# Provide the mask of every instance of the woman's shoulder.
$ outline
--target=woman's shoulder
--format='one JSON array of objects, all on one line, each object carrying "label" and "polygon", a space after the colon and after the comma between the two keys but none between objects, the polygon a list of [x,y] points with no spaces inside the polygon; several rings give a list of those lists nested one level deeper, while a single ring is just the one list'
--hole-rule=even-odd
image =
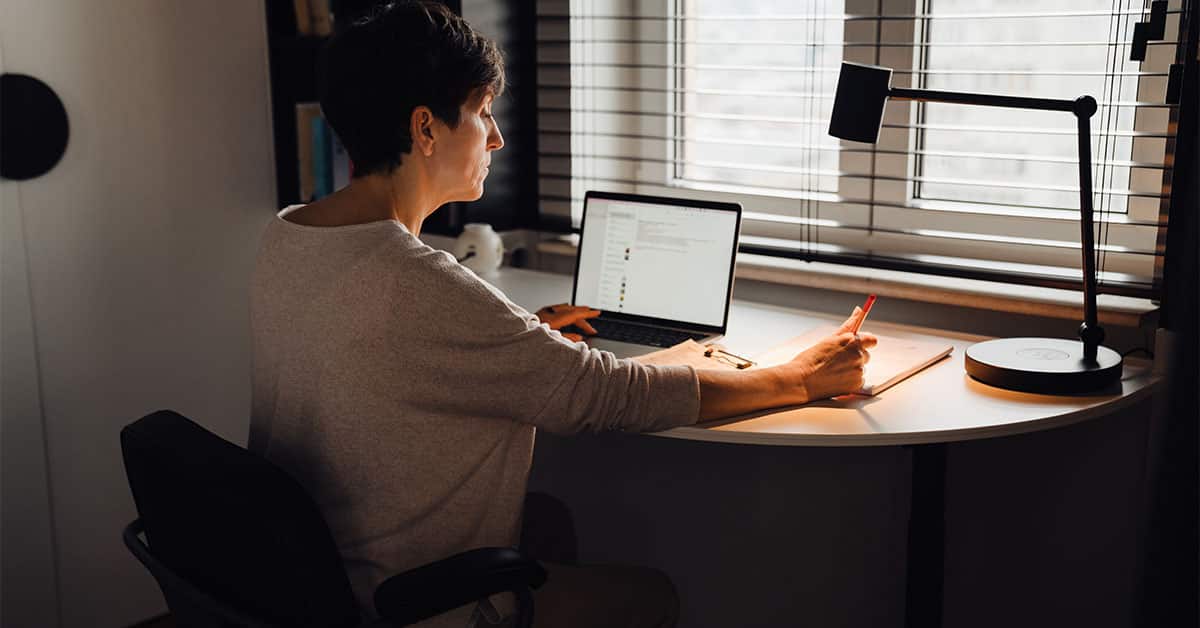
[{"label": "woman's shoulder", "polygon": [[450,253],[432,247],[405,231],[407,237],[398,243],[402,250],[392,259],[398,264],[396,276],[407,284],[417,281],[426,284],[429,288],[440,292],[461,291],[472,293],[487,292],[485,284],[471,271],[462,266]]},{"label": "woman's shoulder", "polygon": [[[499,290],[462,265],[448,252],[436,249],[416,240],[419,244],[406,252],[396,269],[394,276],[402,289],[420,293],[440,309],[446,308],[459,313],[455,316],[464,316],[468,314],[488,318],[500,313],[514,315],[518,319],[523,320],[531,315],[509,299]],[[522,322],[519,327],[526,326]]]}]

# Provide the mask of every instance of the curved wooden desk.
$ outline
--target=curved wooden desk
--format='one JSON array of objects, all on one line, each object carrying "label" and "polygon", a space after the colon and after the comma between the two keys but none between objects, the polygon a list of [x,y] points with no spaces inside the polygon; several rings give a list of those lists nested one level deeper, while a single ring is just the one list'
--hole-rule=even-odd
[{"label": "curved wooden desk", "polygon": [[[885,446],[941,443],[1011,435],[1063,426],[1106,414],[1148,396],[1155,380],[1146,361],[1128,360],[1120,390],[1088,395],[1044,395],[1001,390],[976,381],[966,374],[963,365],[965,348],[985,337],[869,321],[865,329],[894,336],[930,339],[951,343],[955,348],[950,357],[875,397],[822,402],[661,432],[658,436],[714,442],[793,446]],[[842,321],[827,315],[735,300],[731,309],[729,330],[723,343],[740,355],[753,355],[813,327]],[[531,311],[543,306],[570,300],[571,277],[507,267],[488,279],[515,301]],[[886,301],[880,301],[880,310],[886,308]]]},{"label": "curved wooden desk", "polygon": [[[868,321],[867,330],[894,336],[933,339],[954,344],[952,356],[875,397],[826,401],[661,432],[654,436],[695,441],[751,445],[817,447],[913,446],[907,556],[922,558],[907,561],[906,625],[927,627],[942,625],[943,591],[946,443],[1014,435],[1064,426],[1107,415],[1149,397],[1156,381],[1148,361],[1128,360],[1119,388],[1088,395],[1042,395],[1001,390],[975,381],[966,374],[963,365],[965,348],[984,337]],[[736,353],[751,356],[817,325],[841,322],[833,316],[735,300],[731,310],[729,329],[723,343]],[[533,311],[539,307],[570,300],[571,277],[519,269],[504,269],[487,279],[516,302]]]}]

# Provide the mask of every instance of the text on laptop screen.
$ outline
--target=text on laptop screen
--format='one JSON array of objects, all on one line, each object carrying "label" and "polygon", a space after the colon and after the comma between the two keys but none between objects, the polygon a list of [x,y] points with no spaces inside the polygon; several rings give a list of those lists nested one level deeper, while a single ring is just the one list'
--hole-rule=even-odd
[{"label": "text on laptop screen", "polygon": [[724,324],[726,298],[729,289],[738,215],[732,211],[594,198],[588,199],[574,303],[608,311],[716,326]]}]

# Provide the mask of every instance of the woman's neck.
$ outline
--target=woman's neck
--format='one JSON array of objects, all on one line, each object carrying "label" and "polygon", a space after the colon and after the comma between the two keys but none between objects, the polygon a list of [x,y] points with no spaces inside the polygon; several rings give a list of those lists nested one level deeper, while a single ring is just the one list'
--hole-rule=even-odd
[{"label": "woman's neck", "polygon": [[442,204],[434,198],[427,177],[420,172],[417,162],[411,162],[398,168],[389,175],[370,175],[353,180],[345,190],[349,196],[348,200],[376,219],[394,219],[404,224],[413,235],[419,235],[423,221]]},{"label": "woman's neck", "polygon": [[400,167],[390,175],[378,174],[353,179],[350,184],[329,196],[309,204],[289,214],[287,219],[292,222],[313,226],[341,226],[393,219],[399,221],[415,236],[419,236],[423,220],[441,205],[431,194],[424,177],[418,176],[414,168]]}]

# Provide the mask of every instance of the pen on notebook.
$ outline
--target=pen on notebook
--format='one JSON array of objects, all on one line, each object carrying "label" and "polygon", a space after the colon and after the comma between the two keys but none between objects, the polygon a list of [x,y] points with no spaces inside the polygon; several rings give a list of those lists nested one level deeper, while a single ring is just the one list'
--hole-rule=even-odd
[{"label": "pen on notebook", "polygon": [[876,300],[876,295],[871,293],[867,298],[862,307],[863,313],[852,330],[852,333],[857,334]]}]

